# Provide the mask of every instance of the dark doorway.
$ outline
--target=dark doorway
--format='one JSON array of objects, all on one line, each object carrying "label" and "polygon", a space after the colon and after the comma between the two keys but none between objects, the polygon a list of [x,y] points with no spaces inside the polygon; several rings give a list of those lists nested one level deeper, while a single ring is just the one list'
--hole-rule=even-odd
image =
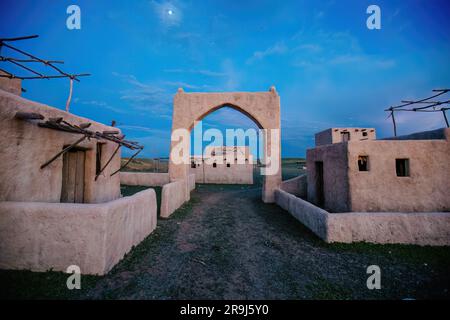
[{"label": "dark doorway", "polygon": [[348,142],[350,139],[350,132],[342,132],[342,142]]},{"label": "dark doorway", "polygon": [[397,176],[402,177],[407,177],[410,175],[409,172],[409,159],[396,159],[396,172]]},{"label": "dark doorway", "polygon": [[61,194],[61,202],[72,203],[84,203],[84,187],[85,165],[85,151],[81,150],[73,149],[63,155],[62,189]]},{"label": "dark doorway", "polygon": [[323,167],[323,162],[321,161],[317,161],[316,163],[315,161],[316,181],[316,201],[318,206],[323,207],[324,205],[325,200],[324,193],[324,188]]}]

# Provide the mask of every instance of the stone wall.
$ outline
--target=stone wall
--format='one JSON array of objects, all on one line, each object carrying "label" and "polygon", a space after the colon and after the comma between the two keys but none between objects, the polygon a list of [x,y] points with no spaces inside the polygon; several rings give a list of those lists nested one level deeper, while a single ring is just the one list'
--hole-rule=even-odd
[{"label": "stone wall", "polygon": [[70,264],[79,266],[83,274],[105,274],[123,258],[124,254],[130,251],[132,247],[138,244],[155,229],[157,220],[157,211],[156,196],[153,189],[148,189],[131,196],[100,204],[79,204],[57,203],[27,202],[0,202],[0,269],[24,269],[34,271],[46,271],[50,269],[57,271],[65,271]]}]

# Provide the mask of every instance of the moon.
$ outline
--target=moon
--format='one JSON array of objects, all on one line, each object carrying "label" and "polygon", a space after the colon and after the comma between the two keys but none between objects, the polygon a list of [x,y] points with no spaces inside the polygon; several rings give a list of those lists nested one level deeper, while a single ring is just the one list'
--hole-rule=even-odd
[{"label": "moon", "polygon": [[173,15],[173,11],[169,9],[167,13],[170,15]]}]

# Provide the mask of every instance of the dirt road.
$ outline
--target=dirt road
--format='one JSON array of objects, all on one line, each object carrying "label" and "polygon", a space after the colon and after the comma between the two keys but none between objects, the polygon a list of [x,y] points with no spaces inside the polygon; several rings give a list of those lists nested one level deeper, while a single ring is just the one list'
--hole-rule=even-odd
[{"label": "dirt road", "polygon": [[[260,189],[251,187],[199,185],[193,194],[191,202],[173,215],[170,219],[158,221],[158,229],[135,249],[107,276],[99,279],[87,290],[83,290],[82,298],[147,299],[306,299],[323,298],[330,299],[371,298],[417,298],[444,297],[449,295],[449,248],[423,248],[415,246],[384,246],[364,244],[348,245],[327,245],[317,238],[287,213],[275,205],[262,203],[260,199]],[[382,290],[368,290],[366,284],[367,277],[366,270],[368,265],[379,265],[382,273]]]}]

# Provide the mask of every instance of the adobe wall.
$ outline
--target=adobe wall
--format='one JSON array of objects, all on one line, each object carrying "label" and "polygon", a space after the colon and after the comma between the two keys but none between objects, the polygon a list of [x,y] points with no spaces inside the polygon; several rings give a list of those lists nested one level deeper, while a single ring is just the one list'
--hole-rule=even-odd
[{"label": "adobe wall", "polygon": [[277,189],[275,192],[275,199],[277,204],[282,208],[287,211],[299,221],[303,224],[315,234],[325,241],[327,240],[327,224],[328,212],[314,205],[283,190]]},{"label": "adobe wall", "polygon": [[386,244],[408,244],[442,246],[450,246],[450,212],[414,213],[384,212],[369,212],[330,213],[316,206],[281,189],[277,189],[275,193],[276,203],[303,224],[320,238],[328,243],[338,242],[343,243],[364,242]]},{"label": "adobe wall", "polygon": [[348,166],[347,155],[347,148],[345,142],[337,144],[322,146],[307,150],[307,200],[317,205],[318,201],[318,196],[316,193],[316,184],[317,174],[315,166],[315,161],[323,161],[324,196],[324,209],[336,212],[345,212],[350,211],[349,202],[349,190],[347,166]]},{"label": "adobe wall", "polygon": [[120,182],[122,185],[139,186],[150,186],[148,187],[157,186],[162,186],[169,183],[169,173],[158,173],[136,172],[120,172]]},{"label": "adobe wall", "polygon": [[[350,198],[350,211],[368,211],[429,212],[450,211],[450,143],[446,140],[378,140],[362,142],[348,142],[348,158]],[[397,177],[396,172],[395,158],[409,158],[410,177]],[[357,162],[359,155],[369,155],[369,171],[359,172]]]},{"label": "adobe wall", "polygon": [[[49,160],[66,146],[71,144],[81,137],[80,135],[39,127],[32,121],[25,121],[14,118],[17,111],[41,113],[47,119],[51,117],[63,117],[67,121],[74,124],[87,123],[92,123],[90,130],[100,131],[119,129],[108,126],[35,102],[23,98],[0,89],[0,146],[0,160],[2,164],[0,168],[0,201],[59,202],[61,197],[62,179],[62,156],[43,169],[39,167]],[[120,168],[120,150],[96,182],[95,180],[96,139],[83,141],[79,146],[86,149],[84,201],[88,203],[97,203],[109,201],[120,197],[120,180],[119,173],[110,178],[110,174]],[[105,143],[102,149],[102,163],[106,162],[114,151],[117,145],[107,141],[101,141]]]},{"label": "adobe wall", "polygon": [[196,185],[196,178],[195,174],[189,174],[188,179],[188,181],[189,191],[193,191],[195,189]]},{"label": "adobe wall", "polygon": [[83,274],[106,274],[131,248],[139,243],[155,229],[157,218],[156,195],[153,189],[148,189],[131,196],[100,204],[80,204],[58,203],[28,202],[12,202],[8,201],[0,202],[0,269],[22,269],[34,271],[46,271],[50,269],[57,271],[65,271],[70,264],[79,266]]},{"label": "adobe wall", "polygon": [[[376,140],[376,132],[374,128],[357,128],[351,127],[353,128],[330,128],[316,134],[315,135],[315,146],[318,146],[342,142],[342,132],[349,132],[350,136],[350,141],[372,140]],[[366,135],[363,135],[365,131]]]},{"label": "adobe wall", "polygon": [[[164,185],[162,189],[161,200],[160,216],[163,218],[167,218],[176,210],[180,207],[186,202],[190,200],[190,189],[192,185],[189,181],[189,176],[187,180],[183,179],[177,180]],[[196,177],[192,177],[191,179],[191,180]]]},{"label": "adobe wall", "polygon": [[301,198],[307,198],[307,176],[308,175],[304,174],[291,179],[283,181],[280,186],[280,189]]},{"label": "adobe wall", "polygon": [[366,242],[388,244],[410,244],[440,246],[446,246],[450,245],[450,212],[426,212],[412,213],[390,212],[352,212],[348,213],[328,214],[327,231],[327,242],[339,242],[343,243],[362,242]]},{"label": "adobe wall", "polygon": [[231,163],[229,168],[226,163],[216,163],[216,168],[212,164],[208,164],[204,162],[201,167],[191,168],[192,172],[196,174],[196,183],[219,184],[253,184],[253,164],[250,163],[242,164]]}]

